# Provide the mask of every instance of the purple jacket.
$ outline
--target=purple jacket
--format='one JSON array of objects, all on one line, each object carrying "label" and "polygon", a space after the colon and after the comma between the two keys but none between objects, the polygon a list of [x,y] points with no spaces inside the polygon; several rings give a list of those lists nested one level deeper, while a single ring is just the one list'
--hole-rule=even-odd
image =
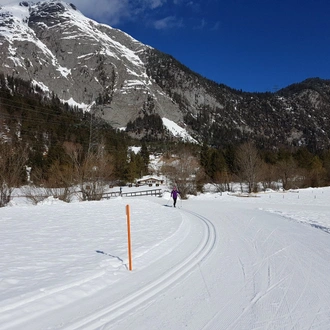
[{"label": "purple jacket", "polygon": [[180,194],[180,192],[178,190],[174,189],[173,189],[171,193],[171,196],[175,199],[177,199],[178,194]]}]

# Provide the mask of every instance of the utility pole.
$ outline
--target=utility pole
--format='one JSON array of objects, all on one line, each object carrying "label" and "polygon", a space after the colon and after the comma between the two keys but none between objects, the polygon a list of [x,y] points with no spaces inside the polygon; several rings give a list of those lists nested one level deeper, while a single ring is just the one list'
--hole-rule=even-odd
[{"label": "utility pole", "polygon": [[90,119],[89,138],[88,154],[95,150],[97,146],[99,143],[99,128],[100,122],[96,117],[96,111],[93,111],[94,99],[94,93],[92,96],[91,103],[89,107]]},{"label": "utility pole", "polygon": [[91,112],[90,115],[91,115],[90,119],[90,123],[89,142],[88,153],[93,152],[91,151],[96,151],[98,144],[99,146],[100,140],[100,134],[99,134],[101,122],[99,118],[96,117],[96,114]]}]

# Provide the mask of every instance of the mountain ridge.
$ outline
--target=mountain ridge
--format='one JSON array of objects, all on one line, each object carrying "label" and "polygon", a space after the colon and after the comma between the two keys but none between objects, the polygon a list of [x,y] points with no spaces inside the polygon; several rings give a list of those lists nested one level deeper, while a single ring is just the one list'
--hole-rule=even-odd
[{"label": "mountain ridge", "polygon": [[[85,17],[74,5],[59,0],[49,2],[41,1],[37,3],[23,1],[12,7],[0,7],[0,57],[2,61],[0,71],[5,74],[31,81],[44,90],[55,94],[64,102],[81,107],[103,118],[115,128],[126,127],[128,123],[142,122],[139,131],[130,131],[130,135],[141,138],[150,133],[148,120],[143,124],[143,118],[153,115],[171,120],[187,130],[197,140],[217,147],[252,140],[261,147],[270,148],[305,146],[314,150],[326,148],[330,141],[330,80],[311,78],[297,84],[293,84],[274,93],[255,93],[239,91],[210,80],[191,70],[171,56],[141,43],[124,32]],[[163,134],[159,129],[154,129],[152,134],[156,138],[162,138]]]}]

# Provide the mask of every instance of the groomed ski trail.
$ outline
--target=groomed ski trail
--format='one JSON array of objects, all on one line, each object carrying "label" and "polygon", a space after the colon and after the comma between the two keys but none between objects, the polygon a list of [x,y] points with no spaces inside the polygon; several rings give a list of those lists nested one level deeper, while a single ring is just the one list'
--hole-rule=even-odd
[{"label": "groomed ski trail", "polygon": [[[101,310],[64,327],[67,330],[81,330],[104,329],[113,329],[116,321],[120,319],[123,315],[129,314],[132,310],[137,309],[142,305],[146,304],[150,299],[158,295],[163,291],[179,282],[210,255],[214,249],[217,239],[216,231],[213,223],[206,218],[194,212],[184,210],[191,217],[186,217],[186,221],[196,221],[202,225],[202,235],[199,242],[189,254],[170,269],[166,270],[158,279],[151,282],[124,298]],[[194,225],[192,229],[193,230],[201,227]]]},{"label": "groomed ski trail", "polygon": [[[137,310],[144,309],[161,294],[171,287],[177,285],[195,269],[211,254],[215,247],[217,240],[217,234],[214,226],[207,218],[179,209],[175,211],[182,215],[182,223],[176,232],[162,241],[160,245],[166,244],[169,251],[167,255],[157,254],[157,246],[145,255],[135,257],[143,259],[144,266],[138,269],[134,268],[134,250],[133,254],[133,271],[126,273],[124,277],[107,287],[93,291],[93,286],[97,287],[99,282],[106,277],[106,270],[88,278],[84,278],[47,289],[43,291],[32,292],[22,300],[7,304],[0,309],[2,313],[2,321],[1,329],[6,330],[30,329],[36,330],[51,329],[82,330],[97,329],[116,329],[119,323]],[[81,296],[81,284],[88,288],[83,299],[76,300],[75,294]],[[20,308],[20,312],[17,318],[10,318],[12,310]],[[125,278],[130,280],[126,283]],[[60,307],[59,301],[63,302]],[[159,246],[161,252],[163,247]]]}]

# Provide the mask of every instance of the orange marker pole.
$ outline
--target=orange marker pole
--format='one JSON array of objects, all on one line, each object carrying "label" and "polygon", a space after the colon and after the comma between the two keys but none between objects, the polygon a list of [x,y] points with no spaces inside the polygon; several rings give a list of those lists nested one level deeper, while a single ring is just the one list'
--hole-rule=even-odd
[{"label": "orange marker pole", "polygon": [[126,205],[127,224],[128,238],[128,249],[129,265],[129,269],[131,272],[132,268],[132,259],[131,242],[130,224],[130,206],[128,205]]}]

